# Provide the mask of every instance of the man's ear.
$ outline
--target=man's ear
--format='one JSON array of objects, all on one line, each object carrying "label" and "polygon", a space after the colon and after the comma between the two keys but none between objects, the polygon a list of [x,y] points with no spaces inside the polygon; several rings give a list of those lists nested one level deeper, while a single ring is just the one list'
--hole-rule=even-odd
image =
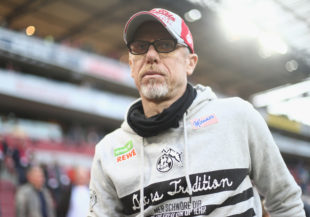
[{"label": "man's ear", "polygon": [[188,76],[192,75],[196,66],[198,62],[198,55],[194,53],[195,54],[189,54],[188,57],[187,70],[187,74]]}]

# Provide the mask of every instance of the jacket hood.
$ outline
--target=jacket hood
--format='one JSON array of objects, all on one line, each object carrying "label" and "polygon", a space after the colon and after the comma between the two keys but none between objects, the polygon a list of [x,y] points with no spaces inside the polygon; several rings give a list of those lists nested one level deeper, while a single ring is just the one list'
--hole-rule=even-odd
[{"label": "jacket hood", "polygon": [[[197,84],[199,85],[194,86],[197,92],[197,95],[192,104],[188,109],[188,113],[189,112],[198,105],[206,101],[210,101],[216,99],[217,97],[210,87]],[[131,134],[136,134],[129,125],[127,121],[128,112],[130,107],[137,102],[141,100],[141,98],[139,98],[133,102],[128,108],[124,118],[124,122],[122,123],[121,128],[125,131]]]},{"label": "jacket hood", "polygon": [[206,86],[204,86],[199,84],[193,87],[197,90],[197,95],[191,106],[189,107],[188,112],[189,112],[198,105],[202,103],[207,101],[211,101],[217,98],[216,94],[214,93],[210,87]]}]

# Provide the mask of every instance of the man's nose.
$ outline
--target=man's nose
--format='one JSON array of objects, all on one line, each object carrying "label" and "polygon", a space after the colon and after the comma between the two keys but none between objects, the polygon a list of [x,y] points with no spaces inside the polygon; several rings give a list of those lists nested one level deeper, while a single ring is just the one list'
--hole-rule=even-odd
[{"label": "man's nose", "polygon": [[150,45],[148,50],[146,54],[146,57],[147,63],[151,64],[154,63],[158,63],[159,59],[159,55],[154,46],[152,45]]}]

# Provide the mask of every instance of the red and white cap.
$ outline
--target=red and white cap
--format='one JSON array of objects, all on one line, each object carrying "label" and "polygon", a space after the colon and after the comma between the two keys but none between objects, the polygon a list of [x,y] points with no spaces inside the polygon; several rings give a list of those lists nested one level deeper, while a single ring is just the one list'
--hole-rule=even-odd
[{"label": "red and white cap", "polygon": [[135,32],[139,26],[143,23],[147,21],[157,21],[161,23],[167,30],[177,41],[177,43],[187,46],[190,49],[191,53],[194,53],[194,47],[192,35],[188,27],[182,18],[176,14],[172,12],[165,9],[155,8],[149,11],[142,11],[135,14],[127,21],[124,31],[123,36],[124,40],[126,44],[132,40]]}]

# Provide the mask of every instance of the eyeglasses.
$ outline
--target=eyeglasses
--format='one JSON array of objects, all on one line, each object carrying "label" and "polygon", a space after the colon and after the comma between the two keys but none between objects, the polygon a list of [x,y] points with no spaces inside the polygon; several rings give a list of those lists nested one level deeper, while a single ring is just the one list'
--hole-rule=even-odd
[{"label": "eyeglasses", "polygon": [[156,40],[152,42],[146,41],[141,40],[133,41],[127,44],[127,46],[129,50],[129,52],[135,55],[138,55],[147,53],[150,46],[151,45],[153,45],[155,49],[158,53],[168,53],[174,51],[176,48],[177,43],[176,40],[170,39],[159,39],[161,40]]}]

